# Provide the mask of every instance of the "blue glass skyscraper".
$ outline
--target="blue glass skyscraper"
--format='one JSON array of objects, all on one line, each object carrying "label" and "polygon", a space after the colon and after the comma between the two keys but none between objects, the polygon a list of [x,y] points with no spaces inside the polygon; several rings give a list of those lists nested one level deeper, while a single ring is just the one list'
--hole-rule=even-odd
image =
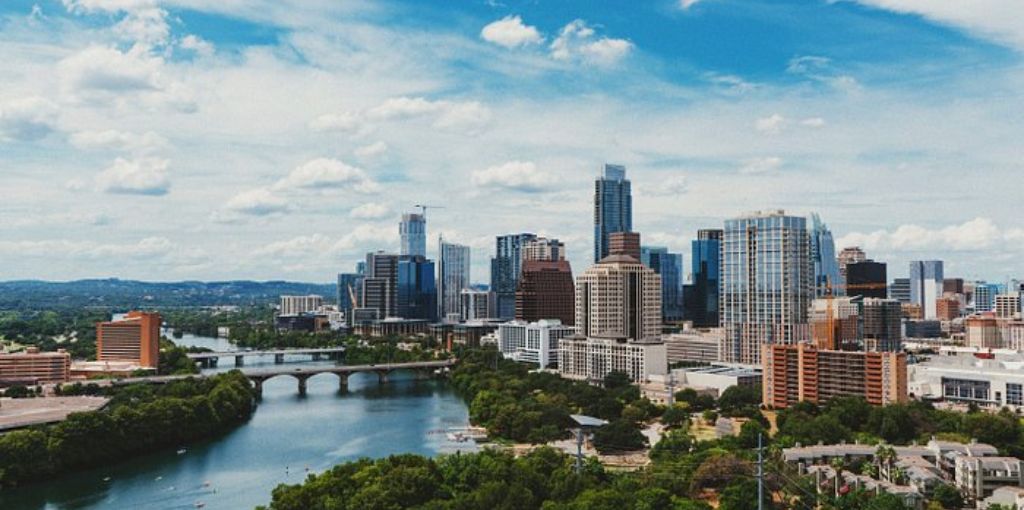
[{"label": "blue glass skyscraper", "polygon": [[529,233],[503,235],[496,238],[496,255],[491,261],[491,291],[495,293],[498,318],[505,319],[512,319],[515,315],[515,306],[516,292],[521,272],[523,257],[523,248],[527,242],[537,239],[537,235]]},{"label": "blue glass skyscraper", "polygon": [[424,215],[412,213],[402,214],[402,219],[400,223],[400,255],[407,256],[426,256],[426,220]]},{"label": "blue glass skyscraper", "polygon": [[814,285],[815,297],[822,297],[828,295],[842,295],[845,284],[841,279],[840,270],[836,253],[833,235],[826,225],[822,222],[817,213],[811,215],[810,247],[814,273]]},{"label": "blue glass skyscraper", "polygon": [[435,267],[434,262],[419,256],[403,257],[399,259],[397,269],[397,304],[398,316],[407,319],[416,319],[437,320],[437,294],[435,282]]},{"label": "blue glass skyscraper", "polygon": [[692,321],[695,327],[719,327],[719,295],[721,243],[723,231],[719,229],[700,229],[698,233],[698,238],[691,243],[691,267],[692,283],[686,287],[684,298],[686,304],[685,319]]},{"label": "blue glass skyscraper", "polygon": [[662,286],[662,316],[664,321],[680,321],[683,317],[682,273],[683,259],[682,254],[670,253],[667,248],[643,246],[641,250],[641,262],[660,275]]},{"label": "blue glass skyscraper", "polygon": [[910,295],[911,303],[920,306],[925,319],[935,319],[937,315],[937,299],[942,296],[944,278],[943,261],[932,260],[928,261],[910,261]]},{"label": "blue glass skyscraper", "polygon": [[615,232],[632,232],[632,216],[631,183],[625,177],[625,166],[606,164],[601,175],[595,182],[594,215],[594,262],[598,262],[608,255],[608,234]]}]

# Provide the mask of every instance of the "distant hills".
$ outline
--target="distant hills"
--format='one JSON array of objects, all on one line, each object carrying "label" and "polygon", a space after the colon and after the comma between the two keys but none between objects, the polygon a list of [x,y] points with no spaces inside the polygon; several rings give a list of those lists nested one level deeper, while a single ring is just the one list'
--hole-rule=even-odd
[{"label": "distant hills", "polygon": [[277,302],[281,294],[318,294],[324,296],[326,302],[334,302],[335,284],[321,284],[279,281],[258,282],[245,280],[216,282],[187,281],[177,282],[149,282],[114,279],[87,279],[65,282],[26,280],[0,282],[0,309],[53,309],[91,307],[118,309],[146,307],[172,307],[230,305],[259,305]]}]

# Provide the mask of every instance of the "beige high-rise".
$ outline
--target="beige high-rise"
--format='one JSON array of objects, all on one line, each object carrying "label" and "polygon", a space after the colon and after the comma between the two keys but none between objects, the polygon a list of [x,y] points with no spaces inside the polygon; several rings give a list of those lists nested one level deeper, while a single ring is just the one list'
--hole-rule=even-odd
[{"label": "beige high-rise", "polygon": [[576,292],[576,325],[578,334],[585,337],[624,340],[635,342],[659,341],[661,332],[661,277],[638,260],[626,255],[612,254],[583,272],[577,279]]}]

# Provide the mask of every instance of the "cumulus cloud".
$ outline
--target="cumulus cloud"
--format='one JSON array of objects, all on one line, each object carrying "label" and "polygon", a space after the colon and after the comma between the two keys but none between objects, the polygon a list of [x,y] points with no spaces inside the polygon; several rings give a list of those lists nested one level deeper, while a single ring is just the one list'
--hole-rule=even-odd
[{"label": "cumulus cloud", "polygon": [[481,31],[480,36],[483,40],[508,48],[513,48],[543,42],[543,38],[536,27],[525,25],[520,17],[511,15],[486,25]]},{"label": "cumulus cloud", "polygon": [[364,170],[354,167],[336,159],[324,158],[318,158],[307,162],[293,169],[289,174],[274,185],[274,190],[340,188],[353,190],[360,193],[375,193],[380,191],[380,185],[369,177]]},{"label": "cumulus cloud", "polygon": [[[239,193],[232,197],[224,206],[224,210],[233,213],[254,216],[266,216],[286,212],[290,207],[287,200],[276,195],[266,188],[258,188]],[[216,217],[216,220],[229,221],[232,217],[229,215]]]},{"label": "cumulus cloud", "polygon": [[359,147],[354,150],[354,154],[361,159],[371,159],[379,157],[385,154],[388,150],[388,145],[382,141],[377,141],[377,142],[367,145]]},{"label": "cumulus cloud", "polygon": [[170,33],[170,28],[166,20],[168,13],[159,7],[156,0],[63,0],[66,9],[73,14],[90,14],[94,13],[117,14],[124,15],[113,28],[113,32],[121,38],[148,46],[166,44]]},{"label": "cumulus cloud", "polygon": [[349,216],[356,219],[360,219],[377,220],[389,217],[391,213],[388,207],[378,203],[367,203],[354,208],[350,211]]},{"label": "cumulus cloud", "polygon": [[174,266],[190,266],[194,268],[208,262],[210,256],[200,248],[182,246],[165,237],[157,236],[149,236],[132,243],[99,243],[92,241],[79,241],[63,239],[54,239],[23,241],[0,240],[0,253],[22,256],[30,256],[41,259],[88,260],[97,260],[110,261],[114,264],[122,264],[127,261],[142,261],[148,264],[166,264]]},{"label": "cumulus cloud", "polygon": [[533,162],[511,161],[500,165],[490,167],[486,169],[473,172],[472,177],[473,184],[477,186],[528,192],[541,191],[549,188],[556,182],[549,173],[540,171]]},{"label": "cumulus cloud", "polygon": [[932,229],[912,224],[906,224],[891,230],[884,229],[866,233],[854,232],[839,238],[838,246],[860,246],[865,249],[886,252],[913,251],[940,251],[944,250],[963,251],[975,251],[990,250],[1008,243],[1014,243],[1018,250],[1024,248],[1024,230],[1018,228],[1002,229],[989,218],[978,217],[961,224]]},{"label": "cumulus cloud", "polygon": [[181,49],[191,51],[200,56],[206,57],[212,55],[214,52],[214,45],[198,36],[190,34],[181,39],[178,44]]},{"label": "cumulus cloud", "polygon": [[777,134],[781,132],[787,120],[786,118],[776,113],[767,117],[756,119],[755,128],[760,132],[768,134]]},{"label": "cumulus cloud", "polygon": [[33,141],[43,138],[54,131],[58,108],[55,104],[41,97],[28,97],[0,105],[0,141]]},{"label": "cumulus cloud", "polygon": [[170,182],[167,175],[169,161],[165,159],[143,157],[134,159],[117,158],[113,164],[102,172],[96,178],[97,188],[101,191],[118,194],[126,194],[160,196],[168,193],[170,186]]},{"label": "cumulus cloud", "polygon": [[99,131],[82,131],[72,134],[70,140],[71,144],[80,149],[100,149],[142,153],[150,153],[167,147],[169,143],[165,138],[154,132],[134,133],[115,130],[101,130]]},{"label": "cumulus cloud", "polygon": [[330,249],[332,243],[329,237],[319,233],[315,234],[295,237],[291,239],[269,243],[257,249],[254,254],[260,256],[270,255],[276,257],[302,257],[324,252]]},{"label": "cumulus cloud", "polygon": [[817,128],[823,127],[827,124],[824,118],[818,117],[813,117],[809,118],[801,119],[800,124],[806,127]]},{"label": "cumulus cloud", "polygon": [[329,132],[333,131],[346,132],[355,132],[361,129],[364,125],[363,121],[359,115],[351,112],[343,112],[338,114],[325,114],[318,117],[309,123],[310,129],[320,132]]},{"label": "cumulus cloud", "polygon": [[677,196],[687,193],[689,186],[688,178],[684,175],[674,175],[664,179],[659,180],[657,184],[653,185],[646,185],[641,188],[643,195],[650,196]]},{"label": "cumulus cloud", "polygon": [[73,102],[91,101],[99,103],[122,102],[136,97],[149,106],[164,107],[187,113],[195,112],[198,106],[190,91],[180,83],[166,78],[163,73],[165,64],[164,59],[154,54],[145,46],[135,45],[124,52],[114,47],[94,45],[65,58],[58,63],[57,70],[62,92],[67,99]]},{"label": "cumulus cloud", "polygon": [[472,134],[476,133],[490,122],[492,115],[490,109],[478,101],[467,101],[463,102],[442,100],[433,101],[422,97],[398,97],[389,99],[367,111],[366,116],[371,119],[385,121],[407,119],[422,117],[429,117],[434,119],[433,126],[442,129],[456,130]]},{"label": "cumulus cloud", "polygon": [[739,171],[742,174],[761,174],[771,172],[780,168],[783,163],[782,158],[771,156],[769,157],[762,157],[745,160]]},{"label": "cumulus cloud", "polygon": [[1024,50],[1024,23],[1020,23],[1024,16],[1024,4],[1018,0],[977,0],[969,2],[944,2],[929,0],[853,0],[859,3],[904,14],[916,14],[939,23],[961,28],[995,41],[1012,45]]},{"label": "cumulus cloud", "polygon": [[583,20],[577,19],[564,26],[560,31],[558,37],[550,44],[551,56],[557,60],[570,61],[575,60],[602,66],[609,66],[618,62],[630,53],[634,44],[627,40],[604,37],[597,37],[594,29],[586,24]]},{"label": "cumulus cloud", "polygon": [[684,10],[686,10],[690,8],[694,5],[698,3],[700,0],[679,0],[679,7]]}]

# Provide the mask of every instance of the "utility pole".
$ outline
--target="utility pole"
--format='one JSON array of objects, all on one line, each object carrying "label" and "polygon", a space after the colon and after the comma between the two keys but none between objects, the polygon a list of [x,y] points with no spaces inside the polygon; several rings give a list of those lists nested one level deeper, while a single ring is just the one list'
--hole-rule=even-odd
[{"label": "utility pole", "polygon": [[758,461],[757,470],[758,492],[758,510],[764,510],[763,505],[764,498],[763,494],[764,486],[763,453],[762,438],[763,434],[759,433],[758,438]]},{"label": "utility pole", "polygon": [[583,454],[582,450],[584,437],[583,428],[581,427],[576,430],[577,450],[576,458],[575,463],[575,471],[578,477],[582,473],[583,463]]}]

